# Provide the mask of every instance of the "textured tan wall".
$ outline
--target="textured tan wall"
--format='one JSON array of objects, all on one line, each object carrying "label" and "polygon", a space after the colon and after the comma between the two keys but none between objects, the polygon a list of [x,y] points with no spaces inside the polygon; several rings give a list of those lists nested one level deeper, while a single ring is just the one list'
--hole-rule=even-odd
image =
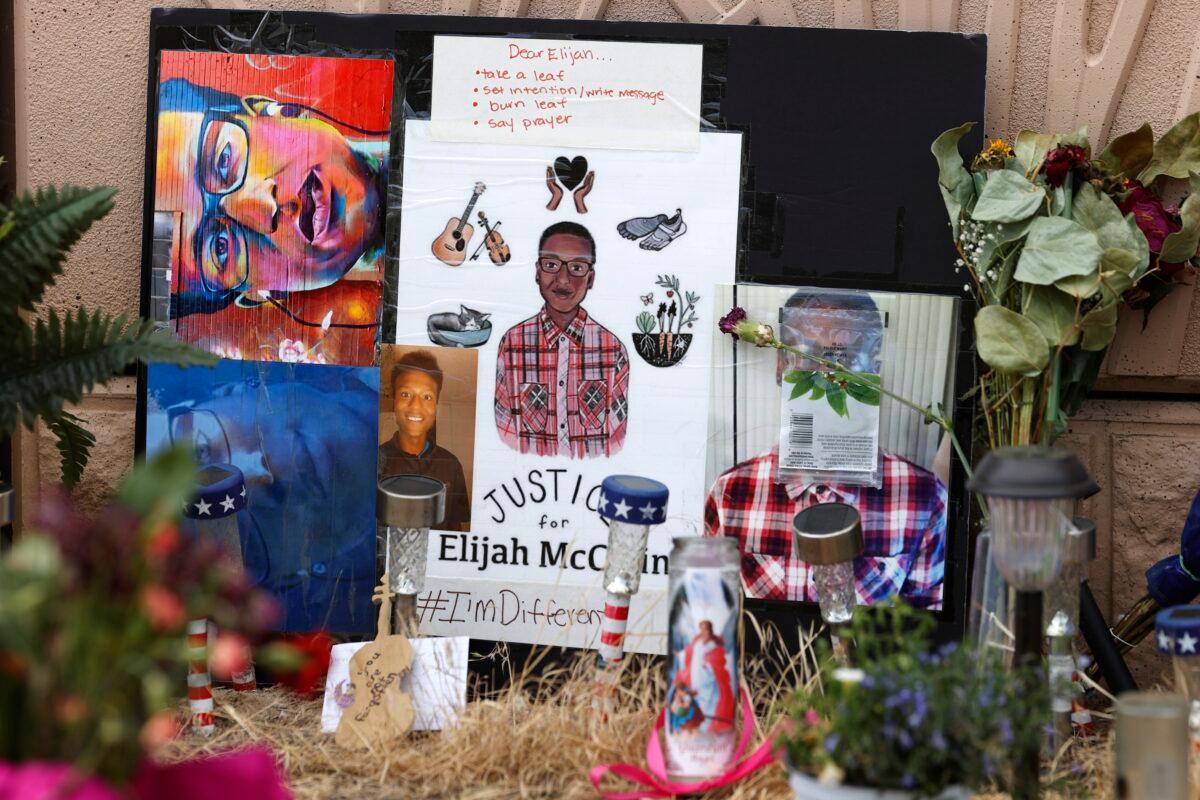
[{"label": "textured tan wall", "polygon": [[[603,18],[655,21],[714,21],[727,11],[741,19],[814,26],[897,27],[904,18],[910,27],[990,32],[993,55],[988,87],[989,133],[1010,136],[1022,128],[1043,128],[1051,120],[1091,121],[1094,134],[1110,115],[1110,131],[1120,133],[1148,120],[1160,133],[1186,111],[1200,109],[1200,57],[1200,0],[1121,0],[1129,22],[1109,31],[1118,0],[920,0],[793,0],[723,0],[610,0]],[[71,4],[17,0],[18,61],[19,179],[27,186],[50,182],[107,183],[121,188],[115,211],[79,244],[49,302],[63,309],[82,301],[114,311],[137,310],[144,144],[148,3],[88,0]],[[1102,527],[1102,554],[1093,571],[1093,581],[1106,611],[1122,610],[1141,592],[1144,567],[1173,548],[1187,503],[1200,481],[1200,403],[1129,401],[1093,402],[1074,425],[1069,440],[1085,456],[1107,490],[1088,507]],[[1200,307],[1189,288],[1167,301],[1144,333],[1134,319],[1126,320],[1102,385],[1118,391],[1183,393],[1200,389]],[[131,462],[135,390],[125,379],[85,401],[79,413],[91,422],[100,442],[80,492],[97,501]],[[595,0],[415,0],[407,2],[254,2],[255,7],[436,13],[444,7],[458,13],[515,14],[542,17],[591,16],[602,4]],[[25,496],[34,491],[38,478],[55,478],[57,457],[46,438],[27,437],[20,443]],[[1081,74],[1083,94],[1095,95],[1076,112],[1046,100],[1075,85]],[[1079,13],[1089,55],[1083,57],[1071,41],[1071,11]],[[1137,661],[1142,672],[1162,666],[1146,654]],[[1117,58],[1127,45],[1131,54],[1124,72]],[[1103,110],[1110,96],[1118,99],[1109,116]],[[1056,14],[1067,20],[1056,35]],[[1006,44],[1005,31],[1017,32]]]}]

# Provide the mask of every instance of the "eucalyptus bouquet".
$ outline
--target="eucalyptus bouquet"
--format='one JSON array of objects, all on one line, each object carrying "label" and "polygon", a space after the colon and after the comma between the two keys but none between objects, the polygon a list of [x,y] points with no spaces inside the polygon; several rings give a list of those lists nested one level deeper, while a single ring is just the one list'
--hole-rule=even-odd
[{"label": "eucalyptus bouquet", "polygon": [[932,643],[933,619],[905,606],[891,603],[858,607],[850,624],[858,669],[844,669],[827,656],[820,671],[820,680],[791,697],[778,740],[790,769],[806,774],[824,783],[911,791],[921,796],[933,796],[952,786],[980,787],[1003,781],[1003,768],[1019,748],[1039,747],[1047,717],[1048,697],[1030,695],[1022,673],[1008,671],[1001,660],[950,644],[936,650]]},{"label": "eucalyptus bouquet", "polygon": [[[990,447],[1054,441],[1095,381],[1106,351],[1115,334],[1119,307],[1124,302],[1146,312],[1195,266],[1200,224],[1200,114],[1192,114],[1156,141],[1149,124],[1117,138],[1096,156],[1084,128],[1066,135],[1022,131],[1011,145],[995,139],[966,166],[957,143],[972,127],[969,123],[942,133],[931,146],[958,256],[956,267],[980,307],[975,319],[976,347],[986,367],[976,386]],[[1192,191],[1178,208],[1166,205],[1160,195],[1173,179],[1188,179]]]}]

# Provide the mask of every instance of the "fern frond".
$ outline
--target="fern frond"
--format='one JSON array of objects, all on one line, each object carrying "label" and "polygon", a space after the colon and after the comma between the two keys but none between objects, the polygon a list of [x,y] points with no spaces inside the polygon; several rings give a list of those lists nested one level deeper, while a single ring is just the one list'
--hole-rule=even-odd
[{"label": "fern frond", "polygon": [[37,322],[32,331],[24,327],[7,341],[0,341],[0,433],[10,432],[21,422],[31,426],[36,417],[51,418],[59,415],[65,402],[78,403],[85,392],[107,381],[134,361],[161,361],[180,365],[199,364],[212,365],[217,360],[214,356],[177,340],[167,331],[156,330],[153,321],[139,320],[129,323],[126,315],[117,316],[78,309],[61,318],[54,309]]},{"label": "fern frond", "polygon": [[61,475],[63,484],[71,488],[77,484],[89,459],[91,449],[96,440],[93,434],[82,426],[82,420],[64,409],[58,415],[49,417],[44,420],[49,430],[54,434],[61,459]]},{"label": "fern frond", "polygon": [[0,238],[0,293],[6,308],[13,312],[19,307],[31,311],[61,271],[65,254],[94,222],[106,215],[113,206],[112,199],[117,190],[109,187],[84,188],[67,185],[58,190],[54,186],[40,188],[35,194],[26,193],[15,201],[11,209],[0,205],[0,218],[9,229],[4,237]]}]

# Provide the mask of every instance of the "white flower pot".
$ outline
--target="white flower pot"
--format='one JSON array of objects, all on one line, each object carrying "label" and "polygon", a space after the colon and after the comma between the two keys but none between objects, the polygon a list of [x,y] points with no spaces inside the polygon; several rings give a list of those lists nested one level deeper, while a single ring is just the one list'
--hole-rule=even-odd
[{"label": "white flower pot", "polygon": [[[789,769],[789,783],[797,800],[912,800],[917,797],[915,793],[902,790],[880,790],[875,788],[843,785],[824,785],[808,774]],[[967,788],[960,786],[952,786],[944,790],[933,800],[969,800],[971,793]]]}]

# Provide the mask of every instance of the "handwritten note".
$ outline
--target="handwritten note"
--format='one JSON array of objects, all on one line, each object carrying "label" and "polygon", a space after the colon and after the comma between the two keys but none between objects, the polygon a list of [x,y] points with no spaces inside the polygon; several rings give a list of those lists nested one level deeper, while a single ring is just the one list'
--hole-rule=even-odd
[{"label": "handwritten note", "polygon": [[656,151],[698,151],[702,49],[700,45],[491,37],[435,36],[430,137],[435,141],[568,146]]},{"label": "handwritten note", "polygon": [[[440,730],[453,724],[465,704],[468,661],[469,638],[459,637],[411,639],[414,656],[410,671],[401,678],[401,689],[412,696],[415,715],[412,729],[416,731]],[[352,656],[370,642],[340,644],[333,646],[327,678],[322,713],[322,732],[331,733],[337,730],[343,711],[353,704],[355,688],[351,683],[349,666]]]}]

